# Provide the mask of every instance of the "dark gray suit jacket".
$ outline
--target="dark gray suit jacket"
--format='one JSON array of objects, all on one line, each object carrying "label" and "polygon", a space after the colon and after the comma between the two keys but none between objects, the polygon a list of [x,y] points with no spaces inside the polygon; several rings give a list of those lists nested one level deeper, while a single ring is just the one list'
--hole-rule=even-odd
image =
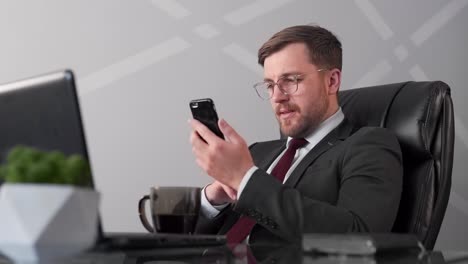
[{"label": "dark gray suit jacket", "polygon": [[250,149],[254,162],[259,168],[253,175],[245,187],[237,203],[230,205],[215,218],[210,220],[200,215],[196,227],[196,233],[225,234],[237,220],[241,214],[254,218],[257,222],[250,234],[250,243],[280,241],[296,242],[301,240],[303,233],[316,232],[320,233],[353,232],[390,232],[397,214],[402,190],[402,157],[399,144],[395,136],[386,129],[374,127],[363,127],[357,131],[346,119],[331,132],[308,153],[283,184],[265,172],[270,165],[285,148],[286,140],[279,140],[252,144]]}]

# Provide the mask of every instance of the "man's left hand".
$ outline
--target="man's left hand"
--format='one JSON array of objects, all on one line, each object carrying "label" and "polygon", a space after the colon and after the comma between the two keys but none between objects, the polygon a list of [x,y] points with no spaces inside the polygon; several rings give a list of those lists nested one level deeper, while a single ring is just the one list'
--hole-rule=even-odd
[{"label": "man's left hand", "polygon": [[218,124],[222,133],[224,134],[225,140],[221,139],[198,120],[193,119],[189,121],[193,130],[190,137],[190,141],[192,145],[192,150],[196,157],[196,162],[209,176],[230,187],[237,191],[240,183],[246,173],[254,164],[246,142],[225,120],[220,119]]}]

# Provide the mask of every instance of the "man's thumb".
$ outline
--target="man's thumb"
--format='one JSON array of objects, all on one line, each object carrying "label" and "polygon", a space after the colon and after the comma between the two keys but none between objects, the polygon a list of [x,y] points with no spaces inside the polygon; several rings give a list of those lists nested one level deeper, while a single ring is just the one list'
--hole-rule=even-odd
[{"label": "man's thumb", "polygon": [[235,143],[238,143],[242,141],[242,139],[238,133],[223,119],[218,120],[218,124],[220,128],[221,131],[225,137],[227,141]]},{"label": "man's thumb", "polygon": [[230,187],[225,185],[224,190],[227,195],[228,195],[231,200],[236,200],[237,198],[237,192],[233,189]]}]

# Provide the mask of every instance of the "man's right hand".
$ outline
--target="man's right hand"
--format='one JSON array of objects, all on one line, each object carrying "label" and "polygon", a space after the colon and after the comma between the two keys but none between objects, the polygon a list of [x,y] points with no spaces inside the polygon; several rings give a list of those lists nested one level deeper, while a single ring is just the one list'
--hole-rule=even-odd
[{"label": "man's right hand", "polygon": [[205,194],[208,201],[213,205],[220,205],[222,204],[235,202],[237,199],[237,192],[232,188],[217,181],[215,181],[209,185],[205,188]]}]

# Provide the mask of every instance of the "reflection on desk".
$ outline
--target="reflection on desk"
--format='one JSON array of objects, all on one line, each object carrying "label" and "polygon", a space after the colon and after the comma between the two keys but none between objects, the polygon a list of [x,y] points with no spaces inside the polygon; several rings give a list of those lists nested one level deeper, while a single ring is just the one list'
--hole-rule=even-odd
[{"label": "reflection on desk", "polygon": [[[278,264],[285,263],[317,263],[321,264],[344,263],[376,264],[381,263],[429,263],[433,264],[444,263],[468,263],[468,252],[450,252],[444,253],[436,251],[428,252],[422,256],[420,256],[414,252],[396,252],[374,255],[376,256],[359,256],[331,255],[304,253],[299,246],[269,246],[249,247],[245,245],[240,245],[239,252],[245,252],[250,251],[256,262],[249,261],[246,255],[241,256],[232,252],[229,247],[191,248],[179,248],[161,249],[138,251],[101,251],[89,252],[70,258],[60,260],[39,262],[42,264],[59,264],[63,263],[72,264],[130,264],[183,263],[216,263],[220,264],[227,263],[274,263]],[[13,264],[6,259],[0,257],[0,264]]]}]

